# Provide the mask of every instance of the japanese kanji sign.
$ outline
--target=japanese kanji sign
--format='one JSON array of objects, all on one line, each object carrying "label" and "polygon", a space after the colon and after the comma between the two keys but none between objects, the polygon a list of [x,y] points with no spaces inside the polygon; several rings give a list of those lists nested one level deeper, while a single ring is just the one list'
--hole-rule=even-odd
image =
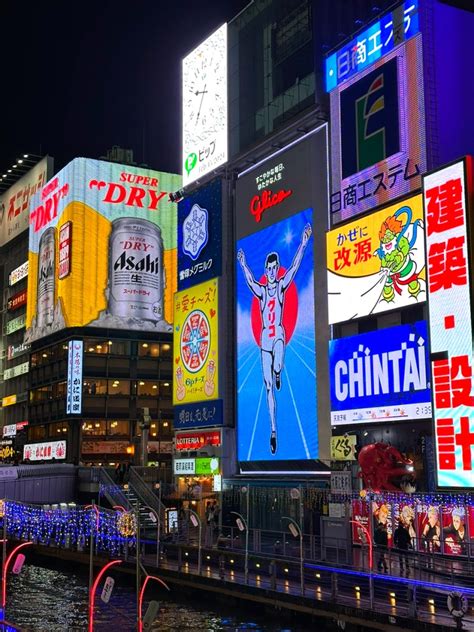
[{"label": "japanese kanji sign", "polygon": [[426,243],[428,266],[427,275],[433,382],[433,401],[438,483],[438,487],[474,488],[473,454],[474,438],[474,401],[472,371],[473,355],[470,283],[469,233],[467,221],[472,182],[472,158],[467,158],[426,176],[423,182],[426,225]]},{"label": "japanese kanji sign", "polygon": [[[209,402],[197,403],[175,406],[174,411],[174,425],[175,429],[185,429],[206,427],[223,426],[223,402],[220,398]],[[181,449],[178,445],[178,433],[176,436],[177,451]]]},{"label": "japanese kanji sign", "polygon": [[178,291],[221,275],[222,243],[222,185],[220,180],[216,180],[188,196],[178,204]]},{"label": "japanese kanji sign", "polygon": [[67,399],[66,414],[82,414],[82,391],[83,369],[83,341],[73,340],[68,343],[68,366],[67,389]]},{"label": "japanese kanji sign", "polygon": [[173,401],[174,405],[216,399],[218,395],[218,282],[216,278],[209,281],[175,294],[174,301],[174,336],[175,376],[173,392]]},{"label": "japanese kanji sign", "polygon": [[421,188],[421,174],[426,171],[426,150],[421,35],[418,34],[338,86],[330,93],[331,113],[331,176],[330,209],[333,225]]},{"label": "japanese kanji sign", "polygon": [[422,196],[418,195],[353,222],[342,225],[327,233],[328,307],[329,324],[333,324],[426,301],[424,229],[423,219]]},{"label": "japanese kanji sign", "polygon": [[338,461],[348,461],[355,460],[355,449],[357,441],[357,437],[354,435],[340,435],[331,437],[331,460]]}]

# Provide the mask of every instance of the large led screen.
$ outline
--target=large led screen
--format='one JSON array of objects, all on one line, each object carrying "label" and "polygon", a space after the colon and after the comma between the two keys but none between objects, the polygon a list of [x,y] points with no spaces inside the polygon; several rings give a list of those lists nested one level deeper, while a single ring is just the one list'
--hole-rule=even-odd
[{"label": "large led screen", "polygon": [[[218,351],[218,279],[211,280],[176,293],[174,299],[174,327],[173,331],[174,353],[174,366],[175,376],[173,390],[173,405],[181,405],[218,399],[218,388],[219,360]],[[177,417],[181,411],[175,410]]]},{"label": "large led screen", "polygon": [[474,431],[473,354],[471,293],[472,255],[470,248],[469,218],[472,212],[473,172],[470,157],[425,176],[423,184],[427,232],[426,237],[428,268],[428,290],[429,322],[432,357],[434,425],[436,441],[437,477],[439,487],[474,488],[473,453]]},{"label": "large led screen", "polygon": [[331,401],[331,422],[333,426],[341,425],[392,422],[431,417],[431,401],[428,336],[426,322],[422,321],[411,325],[404,325],[359,335],[332,340],[329,344],[330,385]]},{"label": "large led screen", "polygon": [[79,157],[66,166],[35,195],[30,208],[29,265],[26,343],[67,327],[88,326],[116,329],[172,332],[173,294],[176,289],[177,264],[176,241],[177,235],[176,204],[169,202],[168,194],[181,186],[181,176]]},{"label": "large led screen", "polygon": [[237,379],[238,405],[238,453],[240,461],[309,459],[318,457],[318,448],[314,318],[313,232],[313,210],[308,209],[237,241],[237,334],[238,356]]},{"label": "large led screen", "polygon": [[421,174],[426,171],[426,149],[421,34],[418,34],[358,72],[333,89],[330,95],[331,113],[331,185],[330,208],[333,225],[415,191],[421,187]]},{"label": "large led screen", "polygon": [[222,241],[222,185],[220,180],[216,180],[188,196],[178,204],[178,289],[181,290],[221,275]]},{"label": "large led screen", "polygon": [[327,233],[328,315],[330,325],[419,303],[426,301],[425,245],[422,196],[418,195],[351,222],[341,225]]},{"label": "large led screen", "polygon": [[183,184],[187,185],[201,178],[227,161],[227,24],[224,24],[186,57],[182,63],[182,162]]}]

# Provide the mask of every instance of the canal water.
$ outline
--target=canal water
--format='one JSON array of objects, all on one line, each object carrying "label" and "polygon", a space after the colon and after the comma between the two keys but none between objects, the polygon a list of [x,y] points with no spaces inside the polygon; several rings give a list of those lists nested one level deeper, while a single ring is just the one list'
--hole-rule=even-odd
[{"label": "canal water", "polygon": [[[87,609],[88,577],[80,567],[77,572],[71,572],[70,567],[52,568],[26,564],[20,575],[10,575],[6,616],[7,620],[34,632],[77,632],[87,630]],[[301,621],[297,624],[278,621],[278,614],[266,614],[261,606],[256,605],[251,609],[243,607],[233,608],[221,605],[213,597],[203,593],[197,598],[189,599],[181,596],[176,588],[166,595],[164,589],[155,594],[151,584],[148,588],[144,609],[149,605],[147,599],[153,598],[160,602],[159,617],[151,629],[155,632],[239,632],[243,631],[264,632],[306,632],[317,627],[320,632],[338,629],[335,622],[319,623]],[[115,574],[116,584],[108,605],[100,600],[100,588],[97,592],[96,631],[131,632],[136,630],[135,617],[135,593],[131,578]]]}]

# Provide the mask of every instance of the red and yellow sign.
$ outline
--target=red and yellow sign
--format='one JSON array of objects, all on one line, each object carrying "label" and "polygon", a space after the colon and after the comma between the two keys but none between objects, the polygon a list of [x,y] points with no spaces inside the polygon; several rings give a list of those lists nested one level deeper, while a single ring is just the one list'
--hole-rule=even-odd
[{"label": "red and yellow sign", "polygon": [[398,203],[391,205],[370,215],[340,226],[327,233],[328,307],[329,324],[332,324],[396,309],[426,301],[424,228],[422,195],[417,195]]},{"label": "red and yellow sign", "polygon": [[173,405],[210,400],[218,398],[218,282],[216,278],[209,281],[175,294],[174,301],[174,348],[175,376],[173,394]]},{"label": "red and yellow sign", "polygon": [[191,432],[176,433],[175,438],[175,447],[177,451],[181,451],[196,450],[208,446],[221,446],[221,434],[220,430],[211,430],[213,431]]}]

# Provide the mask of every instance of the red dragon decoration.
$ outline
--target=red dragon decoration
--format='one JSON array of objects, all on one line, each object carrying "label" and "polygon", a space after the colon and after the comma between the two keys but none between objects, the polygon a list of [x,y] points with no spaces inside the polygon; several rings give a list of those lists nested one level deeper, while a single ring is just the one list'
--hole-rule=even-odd
[{"label": "red dragon decoration", "polygon": [[359,478],[363,479],[364,486],[375,491],[400,491],[400,482],[404,479],[414,479],[414,474],[413,462],[410,458],[405,457],[394,447],[384,443],[376,443],[365,446],[359,451],[358,462],[360,467]]}]

